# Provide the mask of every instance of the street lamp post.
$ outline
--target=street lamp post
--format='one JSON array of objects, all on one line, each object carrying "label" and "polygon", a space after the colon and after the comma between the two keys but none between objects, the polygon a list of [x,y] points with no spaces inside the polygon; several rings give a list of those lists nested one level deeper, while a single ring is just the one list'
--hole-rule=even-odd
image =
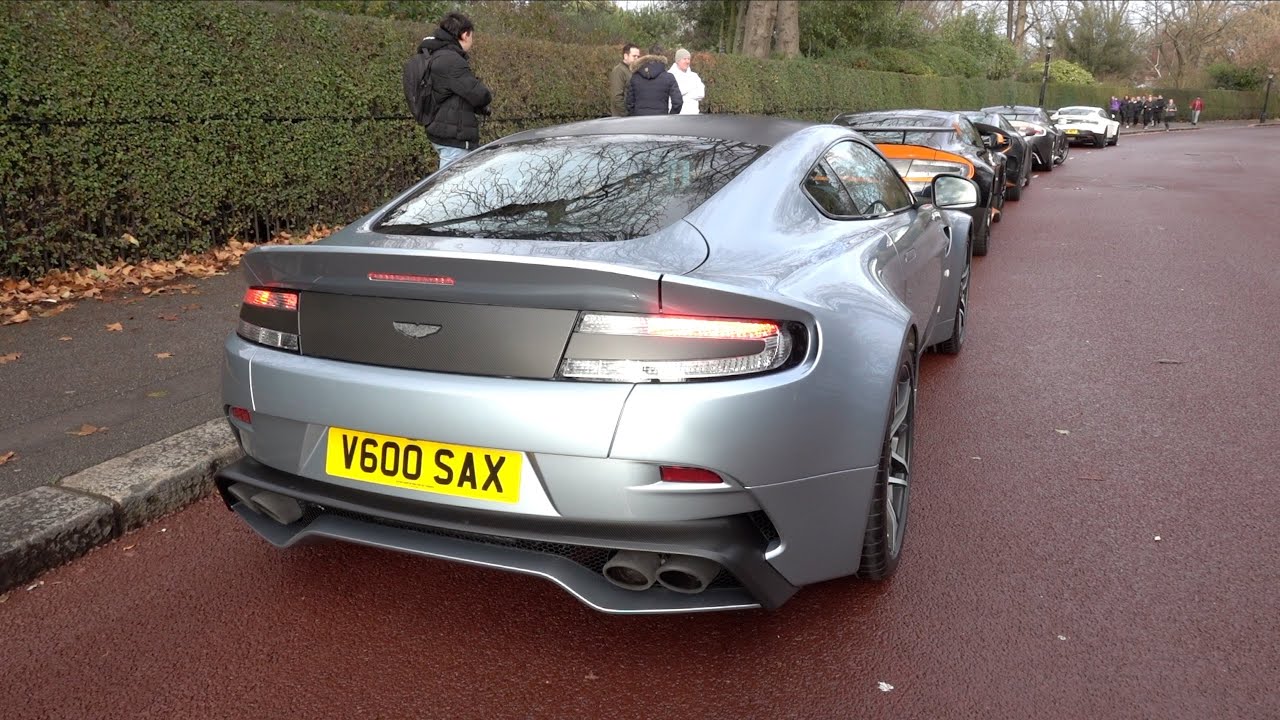
[{"label": "street lamp post", "polygon": [[1269,96],[1271,89],[1273,80],[1275,76],[1273,72],[1267,75],[1267,83],[1264,96],[1264,102],[1260,116],[1259,123],[1261,124],[1266,122],[1267,109],[1269,100]]},{"label": "street lamp post", "polygon": [[1051,52],[1054,45],[1054,37],[1052,31],[1044,37],[1044,44],[1046,49],[1042,81],[1039,96],[1038,106],[1043,108],[1045,103],[1045,98],[1049,73],[1049,68],[1051,56]]}]

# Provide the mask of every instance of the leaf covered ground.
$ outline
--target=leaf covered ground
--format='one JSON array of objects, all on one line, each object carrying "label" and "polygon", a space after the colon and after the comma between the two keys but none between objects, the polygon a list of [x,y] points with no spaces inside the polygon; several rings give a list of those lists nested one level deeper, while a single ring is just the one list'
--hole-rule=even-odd
[{"label": "leaf covered ground", "polygon": [[194,286],[177,282],[186,278],[204,278],[224,274],[238,265],[242,256],[259,245],[308,244],[327,236],[338,228],[315,226],[304,234],[296,236],[285,231],[266,243],[252,243],[231,239],[226,245],[198,254],[185,254],[175,260],[132,263],[121,260],[109,265],[53,272],[37,280],[0,278],[0,325],[23,323],[38,318],[53,316],[72,308],[77,300],[103,299],[125,292],[137,292],[147,295],[179,292],[185,294]]}]

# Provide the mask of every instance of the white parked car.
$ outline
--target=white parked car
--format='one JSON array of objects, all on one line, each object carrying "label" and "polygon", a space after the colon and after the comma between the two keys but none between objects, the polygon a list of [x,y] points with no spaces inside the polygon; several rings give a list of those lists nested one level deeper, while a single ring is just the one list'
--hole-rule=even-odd
[{"label": "white parked car", "polygon": [[1069,141],[1079,141],[1090,140],[1094,146],[1104,148],[1108,145],[1117,145],[1120,132],[1120,123],[1110,118],[1108,113],[1104,108],[1087,106],[1069,106],[1061,108],[1054,112],[1051,118],[1065,133]]}]

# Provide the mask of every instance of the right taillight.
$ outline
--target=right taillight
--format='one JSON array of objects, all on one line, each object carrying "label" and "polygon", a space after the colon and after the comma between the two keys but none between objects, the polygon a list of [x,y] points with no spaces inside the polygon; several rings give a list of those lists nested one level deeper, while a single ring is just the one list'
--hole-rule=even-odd
[{"label": "right taillight", "polygon": [[252,342],[294,352],[299,350],[298,312],[300,295],[294,291],[265,288],[249,288],[245,293],[241,307],[237,335]]},{"label": "right taillight", "polygon": [[559,369],[559,376],[567,379],[624,382],[676,382],[741,376],[774,370],[787,363],[796,347],[795,339],[788,324],[774,321],[682,316],[582,313]]}]

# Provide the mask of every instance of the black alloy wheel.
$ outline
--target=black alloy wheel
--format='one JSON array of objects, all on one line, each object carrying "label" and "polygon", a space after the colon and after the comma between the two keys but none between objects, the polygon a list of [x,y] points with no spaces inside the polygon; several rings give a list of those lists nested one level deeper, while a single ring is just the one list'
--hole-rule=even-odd
[{"label": "black alloy wheel", "polygon": [[864,579],[879,580],[891,576],[898,566],[904,541],[909,505],[915,400],[918,366],[914,345],[907,345],[900,355],[881,458],[877,473],[873,499],[867,522],[860,564],[857,576]]}]

